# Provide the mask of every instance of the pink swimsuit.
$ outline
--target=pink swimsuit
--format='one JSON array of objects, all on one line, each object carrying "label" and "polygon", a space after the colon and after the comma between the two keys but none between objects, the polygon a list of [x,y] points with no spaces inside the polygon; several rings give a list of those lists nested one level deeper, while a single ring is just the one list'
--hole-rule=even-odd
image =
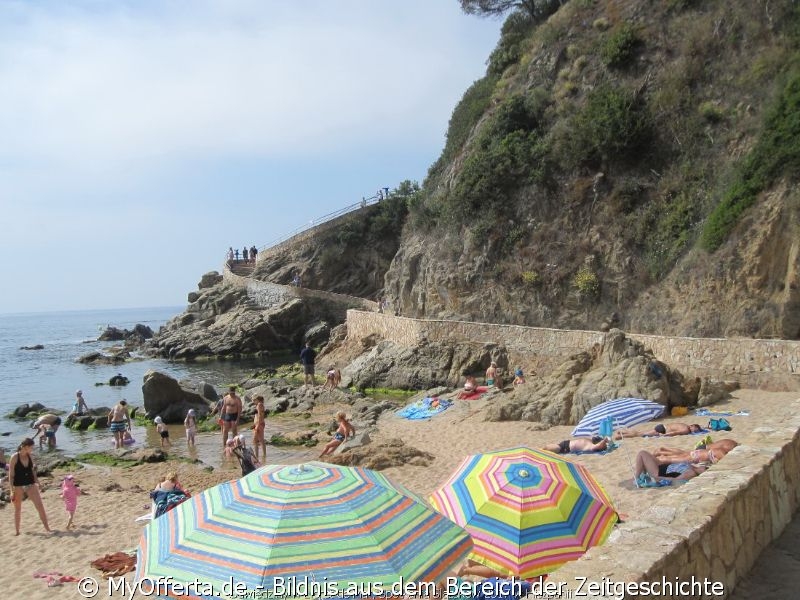
[{"label": "pink swimsuit", "polygon": [[71,513],[75,512],[80,491],[71,480],[64,480],[61,491],[65,505],[66,511]]}]

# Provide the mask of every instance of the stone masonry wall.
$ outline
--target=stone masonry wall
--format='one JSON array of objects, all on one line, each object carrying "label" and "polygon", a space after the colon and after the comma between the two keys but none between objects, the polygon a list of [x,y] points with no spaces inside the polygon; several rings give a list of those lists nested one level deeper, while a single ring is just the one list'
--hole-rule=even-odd
[{"label": "stone masonry wall", "polygon": [[345,305],[351,308],[356,308],[367,311],[377,311],[377,303],[366,299],[324,291],[265,282],[233,274],[227,267],[223,271],[223,280],[229,284],[245,287],[249,298],[258,307],[268,309],[295,298],[315,298]]},{"label": "stone masonry wall", "polygon": [[[588,552],[580,559],[566,565],[552,574],[549,580],[555,585],[563,583],[561,598],[576,597],[581,578],[594,582],[632,582],[691,581],[692,577],[722,583],[723,596],[697,593],[669,594],[653,593],[645,597],[672,598],[723,598],[729,595],[738,581],[747,574],[764,548],[780,535],[800,505],[800,416],[785,416],[800,414],[800,399],[788,405],[784,415],[776,415],[772,422],[762,424],[758,431],[766,443],[763,447],[739,446],[702,475],[660,497],[653,491],[656,501],[642,514],[632,515],[612,533],[607,543]],[[584,597],[615,597],[607,594],[590,594]],[[787,588],[787,597],[793,597],[794,592]]]},{"label": "stone masonry wall", "polygon": [[[521,364],[540,372],[555,367],[571,355],[588,349],[603,340],[604,333],[595,331],[564,330],[483,323],[440,320],[423,320],[399,317],[373,312],[369,313],[351,310],[347,316],[348,337],[358,340],[373,334],[404,346],[413,346],[420,341],[492,343],[501,344],[507,348],[512,362]],[[747,386],[768,389],[800,390],[800,342],[781,340],[735,339],[710,339],[658,336],[627,333],[629,337],[645,344],[659,360],[689,376],[706,376],[721,379],[735,379]]]}]

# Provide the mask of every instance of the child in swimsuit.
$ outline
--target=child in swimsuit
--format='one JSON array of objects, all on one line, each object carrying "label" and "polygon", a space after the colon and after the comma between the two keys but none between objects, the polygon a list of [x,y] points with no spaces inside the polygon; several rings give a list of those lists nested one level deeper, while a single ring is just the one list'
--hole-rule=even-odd
[{"label": "child in swimsuit", "polygon": [[254,417],[254,422],[252,442],[256,460],[259,460],[260,450],[264,460],[266,460],[265,423],[265,418],[264,399],[262,395],[255,398],[256,410]]},{"label": "child in swimsuit", "polygon": [[186,417],[184,421],[185,431],[187,440],[187,444],[192,448],[195,444],[195,437],[197,428],[197,424],[196,415],[195,409],[189,409]]},{"label": "child in swimsuit", "polygon": [[513,382],[513,385],[517,385],[524,384],[525,380],[522,368],[518,366],[515,372],[515,378]]},{"label": "child in swimsuit", "polygon": [[68,515],[68,522],[66,528],[70,529],[74,526],[73,521],[74,516],[77,507],[78,497],[82,492],[81,489],[76,486],[73,475],[66,475],[62,483],[60,497],[64,500],[65,509]]},{"label": "child in swimsuit", "polygon": [[330,454],[350,436],[355,436],[355,429],[351,423],[347,420],[344,412],[340,411],[335,415],[339,424],[337,430],[334,434],[333,438],[324,448],[319,458],[321,458],[326,455]]},{"label": "child in swimsuit", "polygon": [[160,436],[161,440],[161,448],[164,449],[168,448],[170,446],[169,433],[167,426],[163,422],[162,418],[158,416],[154,420],[154,422],[157,426],[157,430]]}]

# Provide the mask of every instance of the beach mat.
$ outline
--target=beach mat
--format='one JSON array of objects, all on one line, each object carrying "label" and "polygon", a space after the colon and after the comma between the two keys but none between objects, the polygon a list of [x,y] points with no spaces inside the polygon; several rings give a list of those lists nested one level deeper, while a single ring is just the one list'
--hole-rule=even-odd
[{"label": "beach mat", "polygon": [[442,412],[454,404],[444,398],[436,398],[426,397],[405,407],[396,413],[399,416],[411,420],[421,420],[428,419]]},{"label": "beach mat", "polygon": [[488,386],[478,386],[473,393],[468,393],[463,391],[458,394],[457,399],[464,400],[473,400],[481,397],[484,393],[488,392],[489,388]]},{"label": "beach mat", "polygon": [[701,408],[703,409],[695,409],[695,416],[723,417],[736,416],[750,416],[749,410],[741,410],[737,412],[714,412],[707,409]]}]

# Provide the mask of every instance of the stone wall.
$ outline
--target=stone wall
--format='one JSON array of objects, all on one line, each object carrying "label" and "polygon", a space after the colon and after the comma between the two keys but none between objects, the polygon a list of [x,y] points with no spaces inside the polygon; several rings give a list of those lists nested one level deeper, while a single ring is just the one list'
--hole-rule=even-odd
[{"label": "stone wall", "polygon": [[[521,364],[540,372],[551,369],[573,354],[589,349],[593,344],[602,342],[604,333],[595,331],[564,330],[484,323],[441,320],[424,320],[393,316],[374,312],[369,313],[352,310],[347,313],[348,336],[359,340],[372,334],[404,346],[413,346],[422,340],[481,344],[486,343],[502,344],[508,349],[511,362]],[[736,379],[746,386],[777,390],[800,390],[800,342],[781,340],[735,339],[708,339],[645,335],[626,332],[629,337],[641,341],[659,360],[689,376],[706,376],[721,379]]]},{"label": "stone wall", "polygon": [[[764,447],[739,446],[702,475],[660,497],[657,490],[641,492],[653,493],[657,500],[642,514],[629,516],[627,521],[617,527],[605,545],[590,550],[582,558],[559,569],[548,579],[555,585],[562,583],[567,586],[560,598],[576,597],[581,578],[594,582],[661,582],[663,577],[670,582],[691,582],[692,578],[721,583],[724,591],[722,596],[700,593],[652,594],[645,597],[672,598],[726,598],[741,578],[746,575],[762,551],[781,534],[800,504],[800,416],[776,415],[773,422],[762,423],[759,430]],[[796,400],[785,410],[788,415],[800,415],[800,400]],[[614,594],[589,594],[588,597],[614,597]],[[794,592],[787,588],[785,597],[793,597]]]},{"label": "stone wall", "polygon": [[319,299],[366,311],[377,311],[378,306],[376,302],[356,297],[319,290],[284,285],[256,280],[234,274],[226,267],[223,271],[223,279],[226,283],[246,288],[249,299],[258,307],[266,309],[277,306],[295,298],[312,298]]}]

